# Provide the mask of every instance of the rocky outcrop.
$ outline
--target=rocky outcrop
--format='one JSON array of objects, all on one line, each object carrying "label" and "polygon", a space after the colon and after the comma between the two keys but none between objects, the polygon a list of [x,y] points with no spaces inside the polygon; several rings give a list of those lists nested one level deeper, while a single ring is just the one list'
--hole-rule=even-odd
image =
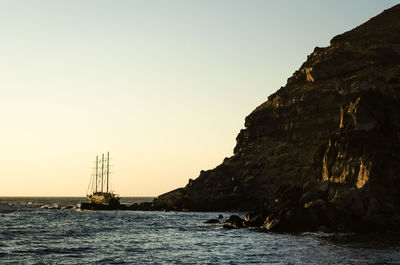
[{"label": "rocky outcrop", "polygon": [[149,211],[160,210],[155,206],[155,201],[151,202],[147,202],[135,203],[131,205],[123,204],[119,203],[119,201],[116,201],[116,202],[104,204],[100,203],[88,202],[84,202],[80,203],[78,208],[81,210],[111,210],[109,211],[117,210],[121,210],[140,211]]},{"label": "rocky outcrop", "polygon": [[239,132],[233,156],[223,160],[222,164],[211,170],[201,172],[199,178],[189,181],[187,186],[157,197],[156,208],[199,211],[243,210],[258,209],[247,217],[247,224],[262,225],[267,229],[278,231],[328,229],[337,231],[354,230],[357,224],[364,227],[376,226],[383,227],[398,225],[400,218],[400,22],[400,5],[397,5],[358,27],[332,39],[329,48],[315,48],[304,64],[288,80],[287,84],[269,97],[267,101],[255,109],[245,120],[245,128]]}]

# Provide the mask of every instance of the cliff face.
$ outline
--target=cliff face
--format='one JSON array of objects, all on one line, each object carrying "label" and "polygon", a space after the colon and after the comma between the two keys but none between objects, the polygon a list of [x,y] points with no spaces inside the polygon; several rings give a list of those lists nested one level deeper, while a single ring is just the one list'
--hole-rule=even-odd
[{"label": "cliff face", "polygon": [[[250,210],[259,206],[271,205],[279,201],[282,187],[295,186],[300,188],[295,202],[304,208],[312,207],[312,200],[320,199],[319,203],[339,205],[345,210],[355,208],[359,215],[364,217],[367,213],[371,216],[387,211],[400,214],[400,28],[400,4],[375,17],[357,28],[333,38],[329,47],[315,49],[304,64],[288,80],[287,84],[269,97],[267,101],[255,109],[245,120],[245,129],[240,131],[233,156],[224,160],[222,164],[211,170],[201,172],[197,179],[191,181],[184,187],[160,196],[157,200],[157,207],[162,208],[197,210]],[[307,192],[314,194],[309,198],[304,198]],[[314,193],[316,189],[321,191],[318,196]],[[293,190],[286,197],[297,193]],[[342,206],[343,200],[347,200]]]}]

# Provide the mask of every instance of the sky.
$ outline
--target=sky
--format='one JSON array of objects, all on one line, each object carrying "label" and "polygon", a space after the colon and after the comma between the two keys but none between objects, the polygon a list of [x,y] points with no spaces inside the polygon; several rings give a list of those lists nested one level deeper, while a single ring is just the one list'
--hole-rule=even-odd
[{"label": "sky", "polygon": [[201,170],[211,169],[233,154],[237,134],[244,126],[245,117],[273,93],[286,84],[286,80],[299,68],[316,46],[328,46],[330,39],[336,35],[351,29],[399,2],[395,1],[357,0],[309,0],[305,1],[287,0],[158,0],[62,0],[10,1],[0,0],[0,196],[85,196],[96,156],[110,151],[111,159],[111,185],[113,190],[122,196],[156,196],[187,184],[189,178],[197,178]]}]

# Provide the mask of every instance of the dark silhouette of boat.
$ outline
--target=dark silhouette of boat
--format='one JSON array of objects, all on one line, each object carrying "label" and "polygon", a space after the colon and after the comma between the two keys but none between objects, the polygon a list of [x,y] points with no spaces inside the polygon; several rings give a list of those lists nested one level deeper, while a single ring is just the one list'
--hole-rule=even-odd
[{"label": "dark silhouette of boat", "polygon": [[110,179],[110,173],[109,169],[110,167],[109,162],[110,158],[109,153],[108,151],[106,159],[102,153],[101,160],[99,160],[99,156],[96,156],[96,160],[93,174],[90,182],[88,188],[87,197],[91,203],[100,204],[119,205],[119,201],[120,199],[118,195],[110,191],[109,187]]}]

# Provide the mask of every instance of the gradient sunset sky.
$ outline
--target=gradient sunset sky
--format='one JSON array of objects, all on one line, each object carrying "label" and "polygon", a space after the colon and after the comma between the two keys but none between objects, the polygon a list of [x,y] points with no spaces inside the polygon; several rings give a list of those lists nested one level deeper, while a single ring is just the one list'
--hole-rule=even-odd
[{"label": "gradient sunset sky", "polygon": [[331,38],[360,24],[399,2],[397,1],[357,0],[258,1],[254,0],[159,0],[125,1],[83,0],[53,1],[12,0],[0,2],[0,136],[0,196],[85,196],[96,154],[109,151],[112,158],[112,188],[122,196],[155,196],[187,184],[189,178],[196,178],[201,170],[212,169],[232,154],[238,132],[244,127],[244,118],[271,94],[281,87],[313,50],[315,46],[328,46]]}]

